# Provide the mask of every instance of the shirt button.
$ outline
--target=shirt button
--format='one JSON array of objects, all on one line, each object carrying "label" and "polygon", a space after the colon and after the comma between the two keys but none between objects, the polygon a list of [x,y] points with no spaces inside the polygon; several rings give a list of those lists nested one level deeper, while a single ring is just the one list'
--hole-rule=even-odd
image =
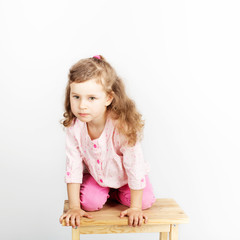
[{"label": "shirt button", "polygon": [[100,180],[101,184],[103,181],[101,178]]},{"label": "shirt button", "polygon": [[100,162],[98,159],[97,161],[98,165]]},{"label": "shirt button", "polygon": [[94,144],[94,148],[97,148],[97,146],[98,145]]}]

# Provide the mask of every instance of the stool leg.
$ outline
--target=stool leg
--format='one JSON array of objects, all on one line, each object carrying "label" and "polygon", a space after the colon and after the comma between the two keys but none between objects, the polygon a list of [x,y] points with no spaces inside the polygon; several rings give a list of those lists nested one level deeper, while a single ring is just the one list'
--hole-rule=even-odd
[{"label": "stool leg", "polygon": [[169,240],[178,240],[178,224],[172,224],[170,225]]},{"label": "stool leg", "polygon": [[168,238],[168,233],[166,232],[160,232],[160,240],[167,240]]},{"label": "stool leg", "polygon": [[72,228],[72,240],[80,240],[80,237],[79,228],[75,229],[76,228]]}]

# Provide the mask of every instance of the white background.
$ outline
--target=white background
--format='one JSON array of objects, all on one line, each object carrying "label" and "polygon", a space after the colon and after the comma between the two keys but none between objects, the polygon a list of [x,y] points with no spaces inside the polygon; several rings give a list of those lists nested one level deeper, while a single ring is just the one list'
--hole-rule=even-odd
[{"label": "white background", "polygon": [[[238,1],[201,0],[137,1],[104,1],[100,0],[80,1],[6,1],[0,1],[0,102],[1,120],[0,124],[1,170],[1,210],[1,239],[36,239],[71,239],[71,229],[60,225],[58,220],[62,212],[63,202],[67,197],[64,179],[65,159],[63,127],[58,123],[62,119],[64,92],[69,68],[79,59],[101,54],[109,61],[125,82],[128,94],[136,103],[146,122],[143,144],[144,153],[151,165],[151,179],[157,198],[174,198],[190,218],[190,223],[179,225],[179,240],[224,239],[239,239],[239,171],[240,117],[239,108],[240,74],[239,70],[240,60],[240,10]],[[122,235],[96,235],[93,239],[158,239],[158,234],[124,234]],[[80,239],[92,239],[91,235],[84,235]]]}]

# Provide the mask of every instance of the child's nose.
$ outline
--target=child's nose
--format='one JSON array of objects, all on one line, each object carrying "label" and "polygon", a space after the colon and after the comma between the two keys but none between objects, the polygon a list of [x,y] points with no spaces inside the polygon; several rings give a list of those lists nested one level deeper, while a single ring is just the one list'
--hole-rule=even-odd
[{"label": "child's nose", "polygon": [[79,103],[79,108],[82,109],[86,108],[87,106],[86,101],[82,100],[80,100]]}]

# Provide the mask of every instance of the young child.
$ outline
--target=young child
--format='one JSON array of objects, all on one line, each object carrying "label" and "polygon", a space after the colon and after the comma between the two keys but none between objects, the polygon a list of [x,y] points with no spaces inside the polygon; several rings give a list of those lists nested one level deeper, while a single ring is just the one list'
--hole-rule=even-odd
[{"label": "young child", "polygon": [[100,54],[91,58],[83,59],[71,67],[69,74],[69,80],[66,88],[65,109],[63,125],[66,127],[66,173],[65,180],[67,184],[68,197],[69,201],[69,210],[60,217],[60,224],[65,217],[67,226],[71,224],[73,228],[80,225],[80,217],[92,218],[90,211],[95,211],[101,209],[109,197],[129,207],[128,209],[120,213],[120,217],[128,216],[128,224],[131,226],[141,226],[143,222],[147,223],[148,217],[143,213],[142,209],[150,208],[155,201],[153,191],[147,175],[149,171],[148,163],[144,159],[140,141],[142,137],[144,122],[141,118],[142,115],[137,111],[135,104],[126,94],[124,85],[122,81],[111,66]]}]

